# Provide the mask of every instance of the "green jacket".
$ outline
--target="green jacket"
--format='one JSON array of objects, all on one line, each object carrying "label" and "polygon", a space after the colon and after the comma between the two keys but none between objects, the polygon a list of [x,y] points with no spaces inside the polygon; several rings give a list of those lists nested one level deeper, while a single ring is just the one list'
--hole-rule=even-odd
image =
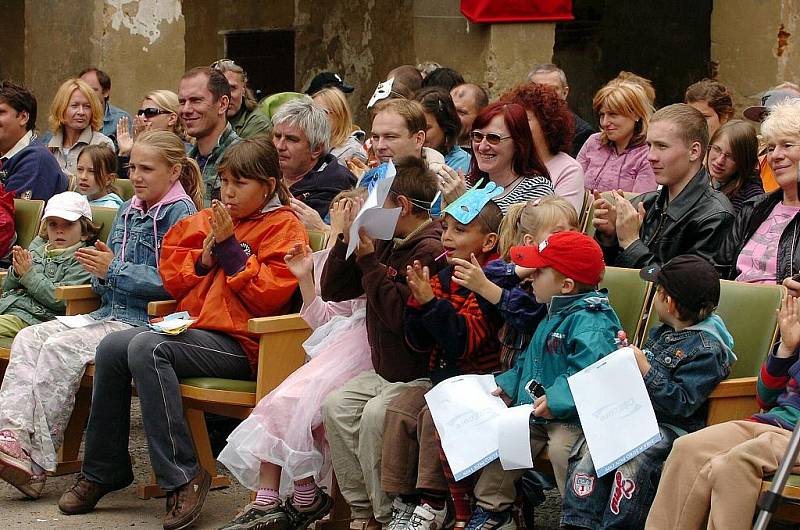
[{"label": "green jacket", "polygon": [[29,248],[33,256],[33,268],[22,276],[17,276],[12,267],[8,271],[0,298],[0,314],[16,315],[30,326],[54,319],[55,315],[64,314],[66,307],[65,302],[55,298],[55,287],[63,285],[75,285],[90,284],[91,276],[77,261],[74,257],[75,250],[86,245],[81,244],[61,254],[48,258],[45,251],[48,242],[38,237],[31,242]]},{"label": "green jacket", "polygon": [[[513,368],[496,376],[496,382],[513,401],[514,406],[533,402],[524,387],[529,381],[535,380],[545,387],[548,406],[557,421],[577,421],[577,413],[567,378],[585,368],[617,348],[615,340],[621,327],[620,321],[608,302],[607,293],[603,290],[568,296],[555,296],[548,307],[548,316],[539,323],[527,348],[517,359]],[[534,418],[538,423],[546,420]]]},{"label": "green jacket", "polygon": [[229,122],[219,137],[217,144],[212,150],[208,157],[201,157],[197,143],[191,149],[188,156],[196,160],[200,166],[202,173],[205,186],[204,199],[205,206],[209,207],[211,204],[212,197],[219,197],[218,191],[215,195],[215,190],[219,190],[221,186],[217,169],[227,148],[240,140],[240,138],[233,129]]},{"label": "green jacket", "polygon": [[271,121],[257,108],[252,111],[248,111],[243,103],[239,112],[234,116],[228,119],[231,125],[238,136],[243,139],[252,137],[258,135],[267,135],[271,129],[272,125]]}]

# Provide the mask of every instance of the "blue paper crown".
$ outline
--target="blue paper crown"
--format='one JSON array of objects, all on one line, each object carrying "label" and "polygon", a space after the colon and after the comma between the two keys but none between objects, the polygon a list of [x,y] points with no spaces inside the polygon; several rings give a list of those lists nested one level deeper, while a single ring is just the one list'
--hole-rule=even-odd
[{"label": "blue paper crown", "polygon": [[503,193],[504,188],[495,184],[490,180],[484,187],[480,187],[480,182],[473,187],[455,201],[447,206],[442,213],[446,213],[450,215],[460,223],[465,225],[474,220],[483,208],[489,201]]}]

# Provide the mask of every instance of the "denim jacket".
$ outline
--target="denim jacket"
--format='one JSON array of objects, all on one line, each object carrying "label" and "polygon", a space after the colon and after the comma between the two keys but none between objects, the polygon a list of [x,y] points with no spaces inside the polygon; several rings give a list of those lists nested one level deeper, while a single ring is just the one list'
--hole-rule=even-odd
[{"label": "denim jacket", "polygon": [[115,255],[111,263],[105,281],[93,276],[92,287],[101,297],[101,306],[90,315],[97,320],[117,320],[133,325],[145,325],[148,321],[147,306],[150,301],[171,299],[170,295],[164,288],[158,269],[158,260],[163,236],[178,220],[197,212],[194,204],[184,191],[178,181],[162,200],[145,211],[141,202],[135,196],[120,207],[109,235],[107,243]]},{"label": "denim jacket", "polygon": [[651,366],[644,379],[658,422],[669,427],[680,435],[703,428],[707,417],[708,397],[715,387],[730,374],[732,361],[736,358],[732,353],[733,341],[719,316],[713,315],[697,325],[678,331],[665,324],[651,330],[644,351]]}]

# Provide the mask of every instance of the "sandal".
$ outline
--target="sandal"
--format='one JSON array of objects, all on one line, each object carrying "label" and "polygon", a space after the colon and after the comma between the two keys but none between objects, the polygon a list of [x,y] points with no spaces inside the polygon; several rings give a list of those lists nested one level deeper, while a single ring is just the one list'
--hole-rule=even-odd
[{"label": "sandal", "polygon": [[15,434],[7,429],[0,432],[0,478],[4,480],[18,489],[30,482],[33,475],[32,466],[32,460],[22,448]]}]

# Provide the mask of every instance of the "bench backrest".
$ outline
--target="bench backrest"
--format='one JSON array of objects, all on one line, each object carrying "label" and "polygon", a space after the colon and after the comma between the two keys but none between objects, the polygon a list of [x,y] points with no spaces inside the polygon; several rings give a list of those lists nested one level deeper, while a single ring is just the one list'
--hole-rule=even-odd
[{"label": "bench backrest", "polygon": [[93,223],[100,228],[97,239],[105,243],[109,240],[108,239],[113,223],[118,211],[116,208],[102,207],[92,206],[92,213]]},{"label": "bench backrest", "polygon": [[605,274],[600,286],[608,290],[609,301],[618,316],[631,344],[633,344],[641,329],[644,313],[649,301],[652,284],[641,279],[638,270],[613,267],[606,267]]},{"label": "bench backrest", "polygon": [[38,234],[45,202],[41,200],[23,199],[14,199],[14,205],[15,211],[14,216],[17,239],[15,244],[27,249],[31,242]]}]

